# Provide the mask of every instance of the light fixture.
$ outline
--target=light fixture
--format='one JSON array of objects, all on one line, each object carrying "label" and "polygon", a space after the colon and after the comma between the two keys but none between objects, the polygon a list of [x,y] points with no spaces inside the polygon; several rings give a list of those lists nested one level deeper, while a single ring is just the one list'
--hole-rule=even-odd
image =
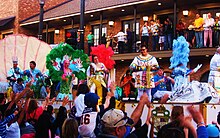
[{"label": "light fixture", "polygon": [[148,21],[148,16],[143,16],[143,21]]},{"label": "light fixture", "polygon": [[59,32],[59,29],[55,29],[55,33],[56,35],[59,34],[60,30]]},{"label": "light fixture", "polygon": [[126,10],[123,9],[120,11],[124,12]]},{"label": "light fixture", "polygon": [[39,4],[44,5],[45,4],[45,0],[39,0]]},{"label": "light fixture", "polygon": [[161,60],[163,58],[160,57],[159,59]]},{"label": "light fixture", "polygon": [[94,17],[93,13],[92,15],[91,13],[90,17]]},{"label": "light fixture", "polygon": [[114,21],[110,21],[108,22],[109,26],[113,26],[114,25]]},{"label": "light fixture", "polygon": [[63,21],[64,22],[66,22],[65,18]]},{"label": "light fixture", "polygon": [[183,14],[184,16],[188,16],[189,12],[188,10],[183,10]]},{"label": "light fixture", "polygon": [[123,60],[122,58],[121,62],[125,61]]},{"label": "light fixture", "polygon": [[158,5],[159,6],[163,5],[159,2]]},{"label": "light fixture", "polygon": [[209,55],[205,55],[205,57],[209,57]]}]

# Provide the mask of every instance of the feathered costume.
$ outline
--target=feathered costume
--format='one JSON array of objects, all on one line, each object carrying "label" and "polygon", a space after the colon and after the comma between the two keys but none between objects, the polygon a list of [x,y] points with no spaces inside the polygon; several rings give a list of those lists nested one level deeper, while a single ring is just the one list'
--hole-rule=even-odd
[{"label": "feathered costume", "polygon": [[188,80],[187,76],[198,71],[201,67],[202,66],[201,64],[192,70],[191,70],[187,68],[187,63],[189,62],[189,58],[188,60],[190,50],[189,49],[189,45],[185,38],[181,36],[177,38],[179,39],[173,41],[173,55],[170,59],[171,64],[170,67],[173,71],[172,73],[174,76],[175,85],[174,83],[173,93],[170,97],[171,102],[175,102],[188,103],[188,102],[195,103],[204,101],[209,102],[215,103],[218,102],[218,97],[215,89],[214,89],[207,83],[201,83],[197,81],[188,82]]},{"label": "feathered costume", "polygon": [[[69,45],[65,43],[62,43],[58,45],[58,46],[51,50],[51,51],[47,56],[46,62],[46,66],[49,71],[49,75],[50,75],[52,80],[55,81],[60,81],[60,91],[57,97],[57,99],[62,99],[67,95],[68,95],[70,100],[72,100],[71,86],[72,76],[76,77],[80,80],[82,80],[86,79],[86,70],[88,67],[90,63],[89,59],[87,54],[83,53],[83,51],[81,50],[75,50]],[[62,64],[66,61],[70,61],[68,62],[70,63],[68,67],[70,69],[64,69],[64,65]]]},{"label": "feathered costume", "polygon": [[[90,48],[92,49],[91,55],[94,55],[98,57],[99,63],[96,65],[95,63],[91,63],[87,71],[88,83],[89,88],[90,86],[90,90],[91,92],[95,92],[95,90],[97,90],[97,94],[99,97],[103,97],[102,92],[102,86],[106,87],[106,88],[108,87],[110,78],[106,72],[106,71],[111,69],[114,67],[115,61],[111,59],[111,58],[114,53],[111,47],[106,48],[105,45],[98,45],[100,46]],[[92,59],[91,60],[92,62]]]}]

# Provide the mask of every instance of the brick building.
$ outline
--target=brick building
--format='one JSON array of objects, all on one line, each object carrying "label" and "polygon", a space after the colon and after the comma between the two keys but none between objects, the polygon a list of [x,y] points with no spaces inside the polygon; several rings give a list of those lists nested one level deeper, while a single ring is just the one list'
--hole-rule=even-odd
[{"label": "brick building", "polygon": [[[98,44],[100,40],[100,36],[104,33],[108,35],[111,33],[115,34],[121,30],[125,31],[128,26],[140,39],[140,27],[144,24],[143,17],[147,16],[149,20],[158,18],[162,21],[167,18],[169,18],[174,21],[174,5],[176,4],[177,8],[176,12],[177,16],[176,22],[181,18],[186,24],[186,26],[190,25],[194,21],[196,12],[198,12],[205,17],[208,12],[211,12],[214,16],[220,13],[220,3],[218,3],[214,0],[193,0],[189,1],[175,0],[157,0],[90,0],[85,2],[85,36],[90,32],[88,31],[93,30],[95,37],[95,44]],[[44,19],[44,41],[50,44],[57,44],[64,41],[66,32],[70,29],[79,29],[80,4],[80,0],[46,0],[44,8],[45,8]],[[21,33],[29,35],[37,36],[39,19],[39,5],[37,0],[31,0],[27,1],[23,0],[11,0],[5,1],[1,0],[1,11],[0,20],[5,22],[5,18],[10,18],[10,21],[1,26],[0,27],[1,38],[4,38],[5,35],[13,33],[14,34]],[[203,63],[202,69],[198,71],[198,73],[192,76],[191,79],[200,80],[205,80],[209,71],[209,63],[211,56],[215,53],[215,48],[208,48],[206,49],[192,49],[191,51],[189,67],[194,68],[198,63]],[[120,79],[125,72],[132,60],[139,53],[131,53],[127,54],[119,54],[112,56],[116,61],[116,79],[118,83]],[[165,68],[167,68],[166,72],[171,72],[168,68],[170,63],[169,60],[173,51],[158,51],[149,53],[158,58],[159,64]],[[188,10],[188,15],[184,17],[183,12],[184,10]],[[109,21],[113,21],[114,25],[109,25]],[[85,50],[87,53],[87,45],[85,42]],[[55,34],[55,30],[59,30],[59,33]]]}]

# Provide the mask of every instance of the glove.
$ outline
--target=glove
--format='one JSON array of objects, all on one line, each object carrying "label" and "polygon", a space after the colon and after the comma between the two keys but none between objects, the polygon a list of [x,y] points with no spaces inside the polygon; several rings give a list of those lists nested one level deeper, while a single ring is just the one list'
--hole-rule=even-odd
[{"label": "glove", "polygon": [[193,69],[194,72],[197,72],[202,66],[202,64],[198,64],[196,68]]}]

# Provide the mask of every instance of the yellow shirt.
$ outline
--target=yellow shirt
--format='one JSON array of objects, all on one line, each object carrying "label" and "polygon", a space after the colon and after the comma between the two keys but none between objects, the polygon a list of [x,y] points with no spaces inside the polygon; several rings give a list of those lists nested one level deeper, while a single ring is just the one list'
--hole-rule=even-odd
[{"label": "yellow shirt", "polygon": [[203,18],[199,17],[197,20],[196,18],[194,23],[195,27],[195,31],[202,31],[203,30],[203,26],[202,28],[204,22]]}]

